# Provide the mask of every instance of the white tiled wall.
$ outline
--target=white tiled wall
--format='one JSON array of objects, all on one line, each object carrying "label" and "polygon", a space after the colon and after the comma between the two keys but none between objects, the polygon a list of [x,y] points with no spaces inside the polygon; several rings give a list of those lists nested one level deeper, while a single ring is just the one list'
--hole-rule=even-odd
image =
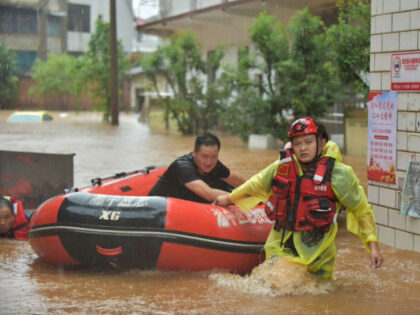
[{"label": "white tiled wall", "polygon": [[[369,181],[368,188],[368,199],[372,206],[378,227],[379,241],[397,248],[420,251],[420,219],[413,218],[400,215],[401,192],[409,159],[413,157],[420,161],[420,92],[408,93],[399,92],[398,99],[397,155],[397,185],[391,185]],[[371,53],[370,64],[371,80],[370,91],[390,91],[391,54],[396,52],[415,51],[420,50],[420,0],[371,0]]]}]

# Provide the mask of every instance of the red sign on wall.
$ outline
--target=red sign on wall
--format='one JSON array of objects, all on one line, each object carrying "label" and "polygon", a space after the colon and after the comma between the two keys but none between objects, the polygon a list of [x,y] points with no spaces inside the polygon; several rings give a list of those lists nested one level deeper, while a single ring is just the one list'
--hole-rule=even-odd
[{"label": "red sign on wall", "polygon": [[420,50],[415,52],[395,53],[391,55],[391,90],[396,91],[420,91]]},{"label": "red sign on wall", "polygon": [[398,97],[397,92],[384,92],[382,93],[369,93],[368,112],[368,150],[367,161],[368,179],[380,182],[395,184],[396,182],[395,176],[396,168],[396,141],[397,119]]}]

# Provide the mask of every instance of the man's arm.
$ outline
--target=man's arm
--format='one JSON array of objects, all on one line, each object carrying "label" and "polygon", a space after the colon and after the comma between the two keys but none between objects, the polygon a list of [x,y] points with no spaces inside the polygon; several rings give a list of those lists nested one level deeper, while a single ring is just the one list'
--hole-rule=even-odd
[{"label": "man's arm", "polygon": [[245,180],[243,177],[236,173],[231,171],[229,176],[226,178],[222,178],[222,180],[226,182],[232,186],[234,187],[238,187],[239,186],[245,182]]},{"label": "man's arm", "polygon": [[378,244],[378,239],[376,231],[374,215],[363,188],[359,185],[359,181],[357,177],[354,173],[351,167],[338,162],[337,161],[333,171],[332,181],[334,192],[338,199],[346,208],[346,226],[349,231],[357,235],[364,245],[369,249],[372,266],[375,268],[379,268],[382,264],[384,260],[380,252]]},{"label": "man's arm", "polygon": [[203,181],[201,180],[195,180],[185,184],[185,187],[200,197],[210,202],[214,202],[219,195],[222,195],[228,193],[225,191],[221,190],[212,188]]},{"label": "man's arm", "polygon": [[379,268],[382,264],[384,259],[383,258],[379,250],[379,247],[377,242],[369,242],[370,253],[372,266],[375,268]]},{"label": "man's arm", "polygon": [[234,189],[233,193],[226,193],[217,197],[216,203],[222,206],[226,206],[229,204],[233,203],[240,207],[243,210],[249,210],[256,206],[260,202],[264,202],[268,200],[272,193],[271,186],[271,181],[277,172],[278,164],[278,160],[277,160],[246,181],[245,183]]}]

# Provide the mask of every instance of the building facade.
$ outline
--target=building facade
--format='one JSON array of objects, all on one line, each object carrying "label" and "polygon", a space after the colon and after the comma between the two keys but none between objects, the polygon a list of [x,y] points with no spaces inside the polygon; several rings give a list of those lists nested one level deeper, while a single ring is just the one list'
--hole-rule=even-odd
[{"label": "building facade", "polygon": [[[18,72],[27,73],[37,58],[46,60],[48,53],[58,54],[65,53],[77,56],[82,54],[88,50],[88,43],[91,35],[94,31],[96,20],[100,17],[108,23],[110,19],[109,8],[109,0],[28,0],[1,0],[0,5],[0,41],[10,50],[16,53],[18,64]],[[134,22],[131,0],[126,1],[116,1],[117,33],[117,38],[122,41],[124,51],[128,53],[132,51],[133,39],[135,35]]]},{"label": "building facade", "polygon": [[[336,21],[337,15],[336,0],[304,0],[300,1],[278,0],[160,0],[155,0],[159,2],[159,14],[142,24],[137,26],[138,32],[156,35],[164,38],[176,32],[192,29],[201,45],[205,60],[221,43],[225,48],[224,64],[237,64],[241,49],[245,48],[250,52],[255,52],[255,47],[249,36],[249,28],[261,12],[265,12],[276,17],[282,24],[287,25],[295,14],[300,10],[308,7],[312,14],[320,16],[327,25]],[[343,106],[337,105],[332,111],[331,115],[323,122],[328,125],[332,138],[343,148]],[[141,97],[135,94],[135,90],[147,90],[147,87],[139,86],[143,83],[132,81],[132,99]],[[249,75],[260,77],[261,73],[256,72]],[[166,89],[167,94],[172,92]]]},{"label": "building facade", "polygon": [[[374,181],[368,181],[368,198],[375,213],[377,223],[380,242],[402,249],[420,251],[420,219],[400,214],[402,189],[406,178],[406,173],[409,160],[414,159],[420,162],[420,91],[410,92],[398,92],[397,150],[396,179],[395,185],[381,183]],[[371,80],[370,91],[375,92],[387,92],[391,90],[391,53],[411,52],[420,51],[420,0],[371,0],[371,7]]]}]

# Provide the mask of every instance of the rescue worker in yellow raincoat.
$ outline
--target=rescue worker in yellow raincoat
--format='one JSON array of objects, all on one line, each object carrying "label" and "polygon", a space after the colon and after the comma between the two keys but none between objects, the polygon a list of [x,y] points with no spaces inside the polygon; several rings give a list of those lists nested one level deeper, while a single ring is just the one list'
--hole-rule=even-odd
[{"label": "rescue worker in yellow raincoat", "polygon": [[325,127],[309,116],[297,120],[291,124],[288,135],[291,142],[291,149],[280,152],[280,160],[274,162],[229,194],[218,196],[216,203],[223,206],[233,202],[244,210],[249,210],[260,202],[266,202],[266,214],[275,222],[264,247],[266,259],[277,256],[284,257],[294,262],[306,265],[308,271],[322,278],[332,280],[336,257],[335,240],[338,228],[336,218],[341,208],[345,207],[347,229],[357,235],[370,253],[371,262],[374,268],[380,267],[383,261],[379,249],[373,213],[357,177],[350,166],[343,164],[341,154],[337,144],[329,140]]}]

